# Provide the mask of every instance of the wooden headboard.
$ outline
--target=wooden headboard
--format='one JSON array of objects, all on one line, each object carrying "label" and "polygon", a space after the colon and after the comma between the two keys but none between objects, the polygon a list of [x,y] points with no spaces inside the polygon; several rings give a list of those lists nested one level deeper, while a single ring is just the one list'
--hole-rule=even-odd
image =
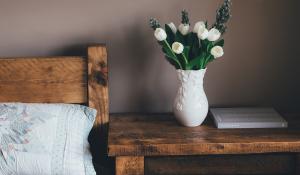
[{"label": "wooden headboard", "polygon": [[[94,145],[96,152],[102,152],[98,154],[105,154],[106,150],[107,130],[109,118],[108,85],[107,56],[106,45],[94,45],[87,48],[87,57],[48,57],[20,58],[0,58],[0,102],[16,102],[39,103],[67,103],[84,104],[97,109],[97,116],[94,128],[90,135]],[[95,155],[98,157],[101,155]]]},{"label": "wooden headboard", "polygon": [[107,75],[107,56],[106,47],[102,45],[88,47],[87,54],[87,58],[83,57],[45,57],[23,58],[0,58],[0,102],[12,102],[43,103],[65,103],[86,104],[98,110],[96,125],[108,122],[108,98]]}]

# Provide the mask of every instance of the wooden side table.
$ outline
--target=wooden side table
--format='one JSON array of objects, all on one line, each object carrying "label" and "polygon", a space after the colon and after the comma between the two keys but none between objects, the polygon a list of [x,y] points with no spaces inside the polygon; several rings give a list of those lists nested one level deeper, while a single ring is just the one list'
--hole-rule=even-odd
[{"label": "wooden side table", "polygon": [[[281,161],[285,162],[288,160],[292,162],[281,166],[280,164],[272,166],[265,166],[262,160],[258,161],[261,166],[261,172],[268,169],[272,172],[279,171],[295,174],[300,174],[300,116],[285,116],[289,123],[289,128],[283,129],[217,129],[209,117],[202,126],[191,128],[183,127],[178,124],[171,114],[115,114],[110,116],[110,120],[108,144],[108,155],[116,158],[116,175],[140,175],[144,174],[145,164],[145,160],[153,158],[156,159],[161,156],[168,157],[167,161],[173,157],[184,156],[214,156],[220,155],[229,156],[238,156],[248,154],[241,159],[245,160],[252,155],[259,155],[261,159],[264,155],[269,156],[268,160],[272,161],[274,158],[269,154],[287,153],[293,157],[283,157]],[[240,158],[232,157],[239,162]],[[210,161],[205,158],[206,163]],[[254,158],[254,165],[257,161]],[[226,169],[221,171],[230,171]],[[219,161],[211,161],[215,163]],[[178,168],[177,172],[181,171]],[[229,172],[236,172],[237,170]],[[225,160],[231,160],[230,158]]]}]

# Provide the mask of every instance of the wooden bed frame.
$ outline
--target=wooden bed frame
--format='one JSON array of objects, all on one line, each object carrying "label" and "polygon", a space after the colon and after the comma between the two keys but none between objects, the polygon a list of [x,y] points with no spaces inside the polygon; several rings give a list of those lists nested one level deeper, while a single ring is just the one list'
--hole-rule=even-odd
[{"label": "wooden bed frame", "polygon": [[64,103],[83,104],[91,107],[97,109],[97,115],[94,127],[89,137],[94,161],[101,164],[107,154],[107,134],[109,117],[108,86],[107,51],[105,45],[94,45],[87,48],[87,57],[44,57],[22,58],[0,58],[0,102],[15,102],[38,103]]}]

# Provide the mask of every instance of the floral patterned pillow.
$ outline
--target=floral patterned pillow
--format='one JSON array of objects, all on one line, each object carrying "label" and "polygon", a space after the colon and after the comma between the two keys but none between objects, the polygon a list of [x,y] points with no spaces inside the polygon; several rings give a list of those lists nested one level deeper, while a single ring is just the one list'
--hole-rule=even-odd
[{"label": "floral patterned pillow", "polygon": [[93,167],[91,155],[89,151],[89,144],[87,138],[95,120],[96,110],[85,106],[68,104],[37,104],[15,103],[0,103],[0,175],[20,174],[41,175],[51,174],[82,175],[89,175],[96,174]]}]

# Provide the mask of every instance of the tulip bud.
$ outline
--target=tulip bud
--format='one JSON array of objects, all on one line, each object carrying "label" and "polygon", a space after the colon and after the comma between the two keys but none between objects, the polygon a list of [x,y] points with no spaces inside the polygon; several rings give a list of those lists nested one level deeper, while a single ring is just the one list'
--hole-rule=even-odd
[{"label": "tulip bud", "polygon": [[207,39],[210,41],[215,41],[219,39],[221,35],[221,34],[218,29],[214,28],[210,29]]},{"label": "tulip bud", "polygon": [[177,29],[173,22],[169,23],[168,25],[174,34],[176,34],[177,30]]},{"label": "tulip bud", "polygon": [[178,29],[182,35],[187,35],[189,31],[189,24],[180,24],[178,28]]},{"label": "tulip bud", "polygon": [[213,54],[214,58],[218,58],[222,56],[223,56],[224,52],[222,47],[220,46],[214,46],[211,50],[210,54],[211,53],[212,56]]},{"label": "tulip bud", "polygon": [[204,22],[203,21],[199,21],[196,23],[195,24],[193,31],[195,33],[196,33],[200,30],[198,29],[206,28],[206,26]]},{"label": "tulip bud", "polygon": [[159,41],[161,41],[166,40],[167,36],[166,31],[165,33],[164,29],[160,28],[156,28],[154,34],[155,38]]},{"label": "tulip bud", "polygon": [[197,33],[198,38],[202,40],[204,40],[208,37],[209,33],[207,29],[205,28],[199,28],[198,32]]},{"label": "tulip bud", "polygon": [[184,46],[182,44],[178,42],[174,42],[172,45],[172,50],[177,54],[181,54],[183,51],[184,50]]}]

